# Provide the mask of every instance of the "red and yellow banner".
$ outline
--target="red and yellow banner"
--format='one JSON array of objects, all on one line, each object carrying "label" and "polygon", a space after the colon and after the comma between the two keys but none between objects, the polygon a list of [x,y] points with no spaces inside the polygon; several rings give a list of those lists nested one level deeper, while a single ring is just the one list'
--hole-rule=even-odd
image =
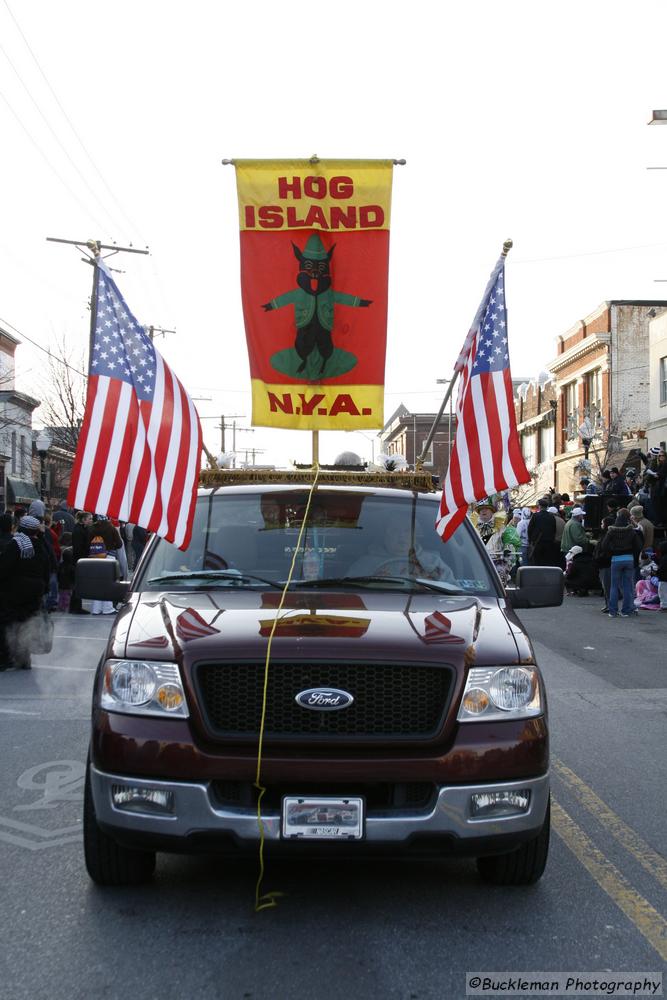
[{"label": "red and yellow banner", "polygon": [[251,374],[254,424],[289,428],[346,430],[382,427],[386,341],[388,264],[392,171],[392,161],[292,160],[236,160],[241,240],[241,274],[243,306]]}]

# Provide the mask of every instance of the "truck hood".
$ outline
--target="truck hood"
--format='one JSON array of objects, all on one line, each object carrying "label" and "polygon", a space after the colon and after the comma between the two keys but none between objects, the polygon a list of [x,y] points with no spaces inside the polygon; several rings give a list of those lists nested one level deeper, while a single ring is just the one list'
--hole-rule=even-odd
[{"label": "truck hood", "polygon": [[133,595],[128,605],[120,612],[108,651],[112,657],[151,660],[188,661],[225,659],[264,660],[269,636],[273,630],[272,656],[276,659],[332,660],[336,659],[432,662],[479,666],[528,662],[530,650],[525,643],[516,643],[519,633],[505,615],[504,602],[494,597],[446,596],[433,593],[412,595],[368,591],[363,593],[307,591],[289,593],[279,615],[280,592],[217,590],[182,592],[145,592]]}]

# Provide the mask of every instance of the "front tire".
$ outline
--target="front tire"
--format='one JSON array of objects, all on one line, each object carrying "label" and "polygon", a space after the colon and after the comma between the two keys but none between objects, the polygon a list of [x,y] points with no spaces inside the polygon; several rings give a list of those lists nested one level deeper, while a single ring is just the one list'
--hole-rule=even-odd
[{"label": "front tire", "polygon": [[137,885],[150,880],[154,872],[156,859],[154,852],[134,850],[122,846],[100,829],[96,819],[90,779],[90,763],[87,764],[84,797],[84,852],[86,868],[91,879],[100,886],[120,886]]},{"label": "front tire", "polygon": [[550,802],[549,800],[543,826],[537,836],[523,844],[516,850],[507,854],[477,858],[477,866],[480,877],[486,882],[496,885],[509,886],[532,885],[541,878],[546,866],[550,835]]}]

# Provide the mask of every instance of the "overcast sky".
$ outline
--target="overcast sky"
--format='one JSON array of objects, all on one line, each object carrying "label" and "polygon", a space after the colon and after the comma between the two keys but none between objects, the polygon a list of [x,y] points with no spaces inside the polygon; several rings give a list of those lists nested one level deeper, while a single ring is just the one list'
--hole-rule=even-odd
[{"label": "overcast sky", "polygon": [[[151,256],[118,255],[116,281],[139,321],[178,330],[157,345],[193,396],[202,417],[239,413],[239,426],[250,426],[249,377],[241,310],[235,176],[220,160],[233,157],[406,157],[408,166],[395,168],[391,236],[385,417],[402,402],[412,409],[436,410],[442,397],[434,379],[448,377],[505,237],[515,240],[506,271],[512,375],[535,376],[555,355],[555,338],[608,298],[667,299],[667,236],[665,232],[667,172],[646,167],[667,165],[667,123],[647,126],[653,108],[667,108],[667,86],[661,47],[667,34],[667,6],[662,2],[588,0],[440,3],[359,0],[301,6],[260,0],[245,5],[199,0],[116,0],[112,3],[0,0],[0,126],[3,136],[0,235],[0,319],[46,347],[64,335],[78,356],[87,348],[90,271],[75,248],[46,243],[46,236],[150,246]],[[237,447],[265,449],[258,461],[308,460],[311,435],[258,428],[237,435]],[[321,458],[329,462],[345,447],[370,457],[372,434],[321,434]],[[36,393],[45,356],[25,342],[18,351],[18,388]],[[216,419],[203,419],[205,441],[219,451]]]}]

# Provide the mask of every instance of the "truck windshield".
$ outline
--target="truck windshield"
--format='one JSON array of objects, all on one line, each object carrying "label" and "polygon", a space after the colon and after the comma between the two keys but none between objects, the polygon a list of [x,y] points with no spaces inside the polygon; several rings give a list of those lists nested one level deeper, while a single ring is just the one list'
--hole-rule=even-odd
[{"label": "truck windshield", "polygon": [[432,499],[408,494],[400,497],[348,491],[319,489],[313,497],[300,549],[296,549],[308,499],[307,489],[283,489],[256,493],[214,494],[198,499],[191,545],[183,552],[160,538],[153,544],[136,585],[141,590],[178,589],[195,585],[259,587],[285,581],[295,552],[294,586],[305,588],[354,577],[364,578],[363,588],[405,587],[418,580],[439,582],[443,593],[489,594],[497,592],[492,569],[474,541],[470,526],[465,522],[445,544],[434,529],[437,505]]}]

